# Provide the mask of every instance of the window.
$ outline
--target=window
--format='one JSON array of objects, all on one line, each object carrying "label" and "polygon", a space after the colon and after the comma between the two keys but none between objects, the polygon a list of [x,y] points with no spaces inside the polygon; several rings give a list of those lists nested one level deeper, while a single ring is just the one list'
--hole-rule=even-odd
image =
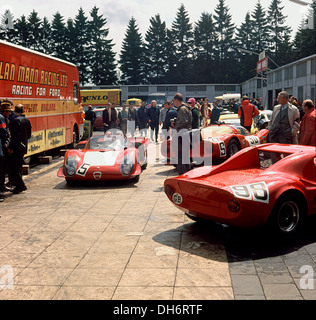
[{"label": "window", "polygon": [[284,80],[292,80],[293,78],[293,67],[289,67],[291,68],[286,68],[284,71]]},{"label": "window", "polygon": [[316,74],[316,59],[312,59],[314,60],[311,60],[311,74]]},{"label": "window", "polygon": [[134,88],[134,86],[130,86],[129,88],[128,86],[128,91],[131,92],[139,92],[139,87],[135,86]]},{"label": "window", "polygon": [[296,76],[297,78],[306,76],[307,74],[307,62],[305,62],[298,64],[296,67]]},{"label": "window", "polygon": [[275,72],[275,82],[281,82],[282,80],[282,69],[281,71]]}]

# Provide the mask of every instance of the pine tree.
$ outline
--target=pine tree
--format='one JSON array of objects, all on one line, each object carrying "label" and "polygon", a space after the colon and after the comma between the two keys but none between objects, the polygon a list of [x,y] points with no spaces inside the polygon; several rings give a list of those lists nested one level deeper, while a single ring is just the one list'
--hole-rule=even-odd
[{"label": "pine tree", "polygon": [[215,28],[211,14],[203,12],[199,20],[196,24],[194,30],[194,39],[195,49],[193,53],[194,59],[194,75],[192,79],[194,83],[209,83],[215,81],[215,75],[214,71],[215,67],[216,53],[217,53],[215,49],[218,45],[217,41],[217,37],[215,32]]},{"label": "pine tree", "polygon": [[75,63],[76,58],[75,49],[77,45],[77,41],[74,23],[72,19],[70,17],[67,21],[66,27],[65,30],[65,43],[64,47],[65,55],[65,59],[70,62]]},{"label": "pine tree", "polygon": [[27,44],[29,48],[36,50],[39,50],[40,46],[40,30],[42,22],[38,15],[38,14],[34,9],[29,16],[27,20],[27,27],[29,32]]},{"label": "pine tree", "polygon": [[252,30],[253,36],[252,38],[253,46],[252,50],[260,54],[263,50],[267,50],[269,45],[269,31],[268,20],[266,14],[266,13],[260,3],[259,1],[251,15],[253,23],[253,28]]},{"label": "pine tree", "polygon": [[88,82],[89,77],[89,73],[92,70],[88,68],[90,59],[89,40],[90,40],[88,32],[88,18],[86,17],[82,8],[80,8],[74,20],[75,33],[76,39],[76,44],[74,48],[75,55],[74,62],[77,66],[79,74],[80,84],[81,86]]},{"label": "pine tree", "polygon": [[9,9],[5,11],[1,18],[0,23],[0,39],[2,39],[8,41],[12,41],[15,32],[14,25],[15,24],[14,17],[10,10]]},{"label": "pine tree", "polygon": [[160,15],[158,14],[150,19],[150,25],[145,35],[144,50],[145,55],[144,56],[146,68],[146,78],[149,83],[163,83],[168,66],[167,55],[167,34],[166,23],[161,21]]},{"label": "pine tree", "polygon": [[[253,31],[254,29],[254,22],[251,18],[249,11],[246,15],[245,20],[240,26],[237,30],[236,37],[237,47],[243,49],[247,50],[251,52],[255,52],[254,44],[253,40],[255,36]],[[239,62],[237,65],[240,70],[240,76],[235,80],[243,81],[252,77],[256,75],[256,63],[259,57],[255,54],[251,54],[240,51],[238,56]]]},{"label": "pine tree", "polygon": [[113,47],[112,40],[107,39],[109,33],[109,29],[104,27],[106,26],[108,20],[98,13],[99,9],[95,5],[90,13],[92,19],[89,23],[89,27],[88,31],[91,38],[90,42],[89,51],[91,52],[90,63],[91,69],[90,76],[90,80],[96,85],[106,84],[110,85],[115,84],[117,80],[115,59],[115,54],[113,51]]},{"label": "pine tree", "polygon": [[28,47],[29,39],[29,30],[27,20],[25,16],[26,15],[22,15],[20,19],[17,19],[14,25],[14,35],[13,42],[17,44],[27,48]]},{"label": "pine tree", "polygon": [[46,54],[50,54],[52,51],[51,31],[51,27],[48,19],[46,18],[48,17],[44,17],[41,24],[40,33],[39,37],[40,37],[38,50]]},{"label": "pine tree", "polygon": [[64,48],[66,36],[66,27],[64,21],[64,17],[58,12],[54,15],[53,16],[53,20],[51,24],[51,35],[52,47],[51,54],[61,59],[67,59],[66,54]]},{"label": "pine tree", "polygon": [[293,59],[299,59],[312,55],[316,53],[316,41],[315,37],[316,31],[316,0],[313,0],[313,3],[311,4],[311,8],[309,13],[310,17],[313,17],[313,26],[309,26],[309,28],[307,28],[305,19],[304,21],[303,19],[301,26],[300,26],[298,31],[295,36],[293,54],[294,54]]},{"label": "pine tree", "polygon": [[[270,25],[269,27],[270,31],[270,49],[273,60],[279,65],[285,62],[290,60],[291,52],[291,48],[288,41],[290,37],[291,30],[289,27],[285,26],[285,22],[286,16],[283,15],[282,11],[284,7],[281,7],[281,0],[272,0],[272,1],[268,9],[268,13]],[[287,50],[282,47],[282,42],[286,43]],[[288,55],[285,58],[284,54]],[[275,68],[275,64],[273,67]]]},{"label": "pine tree", "polygon": [[123,40],[122,47],[119,60],[121,73],[122,83],[134,85],[144,83],[145,76],[144,75],[144,63],[143,44],[142,37],[136,24],[136,21],[134,17],[132,17],[129,22],[125,36]]},{"label": "pine tree", "polygon": [[172,75],[175,83],[187,83],[191,82],[190,77],[192,73],[193,67],[193,43],[194,45],[193,28],[188,13],[185,8],[185,7],[182,3],[179,9],[175,19],[172,24],[171,30],[172,36],[174,43],[174,52],[175,58],[177,62],[175,70]]},{"label": "pine tree", "polygon": [[217,6],[215,9],[215,13],[214,17],[218,39],[218,54],[219,58],[218,63],[218,72],[221,77],[217,80],[224,82],[231,82],[234,77],[234,73],[236,62],[235,55],[237,51],[233,49],[237,46],[234,41],[234,30],[235,26],[232,22],[232,17],[229,13],[229,8],[225,4],[224,0],[220,0]]}]

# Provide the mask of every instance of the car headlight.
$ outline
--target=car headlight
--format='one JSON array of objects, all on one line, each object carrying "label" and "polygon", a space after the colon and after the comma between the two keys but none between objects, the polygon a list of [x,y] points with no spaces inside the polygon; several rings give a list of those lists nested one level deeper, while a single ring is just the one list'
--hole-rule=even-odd
[{"label": "car headlight", "polygon": [[67,158],[65,164],[65,174],[70,177],[73,177],[75,175],[77,168],[77,160],[75,156],[71,156]]},{"label": "car headlight", "polygon": [[134,168],[135,164],[135,159],[134,155],[125,155],[121,163],[120,170],[122,175],[127,176],[129,176],[132,172]]}]

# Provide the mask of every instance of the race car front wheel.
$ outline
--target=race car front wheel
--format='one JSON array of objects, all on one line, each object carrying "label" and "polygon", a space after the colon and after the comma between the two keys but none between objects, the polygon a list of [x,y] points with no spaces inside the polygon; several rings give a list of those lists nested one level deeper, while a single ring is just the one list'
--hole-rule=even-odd
[{"label": "race car front wheel", "polygon": [[235,140],[231,140],[228,145],[227,148],[227,158],[229,158],[239,151],[241,149],[238,142]]},{"label": "race car front wheel", "polygon": [[305,208],[304,203],[301,198],[297,195],[291,194],[280,197],[275,206],[273,210],[272,219],[272,226],[277,235],[287,238],[292,236],[297,233],[301,226],[305,215]]}]

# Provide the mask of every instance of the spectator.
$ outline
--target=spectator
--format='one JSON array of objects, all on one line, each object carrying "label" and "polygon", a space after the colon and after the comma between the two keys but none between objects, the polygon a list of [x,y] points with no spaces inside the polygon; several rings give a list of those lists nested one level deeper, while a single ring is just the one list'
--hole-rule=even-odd
[{"label": "spectator", "polygon": [[157,102],[154,100],[153,100],[150,107],[148,111],[149,121],[149,125],[151,129],[151,139],[153,142],[154,138],[154,131],[155,133],[155,141],[158,142],[159,124],[159,120],[160,110],[157,106]]},{"label": "spectator", "polygon": [[[174,126],[178,133],[183,130],[192,131],[192,116],[191,111],[189,106],[183,103],[183,98],[182,94],[178,93],[174,97],[174,104],[178,109],[176,122]],[[183,147],[184,146],[183,139],[184,138],[183,133],[178,136],[177,142],[178,144],[178,158],[177,169],[180,175],[183,174],[191,169],[190,158],[190,150],[184,150]]]},{"label": "spectator", "polygon": [[90,129],[89,136],[92,136],[93,132],[93,126],[96,121],[96,113],[92,110],[92,106],[90,105],[89,104],[88,109],[85,113],[85,120],[90,122]]},{"label": "spectator", "polygon": [[238,116],[240,119],[240,124],[250,132],[251,131],[252,121],[254,120],[251,120],[259,115],[259,111],[254,105],[250,104],[249,99],[247,96],[243,96],[241,105],[239,108],[238,112]]},{"label": "spectator", "polygon": [[[0,192],[11,191],[10,189],[5,186],[5,177],[6,169],[8,166],[9,159],[7,158],[9,157],[8,152],[8,148],[10,140],[9,124],[9,120],[8,119],[12,111],[12,105],[13,105],[12,101],[8,100],[4,100],[1,102],[0,113],[0,136],[2,148],[3,157],[2,158],[2,169],[0,169]],[[9,170],[9,174],[11,177],[10,171],[10,167]]]},{"label": "spectator", "polygon": [[149,119],[148,114],[148,110],[145,104],[145,101],[143,101],[142,104],[137,111],[138,122],[140,134],[141,136],[145,136],[146,138],[148,127],[148,121]]},{"label": "spectator", "polygon": [[305,100],[302,105],[302,108],[305,114],[301,122],[300,127],[299,144],[305,145],[316,146],[316,112],[314,104],[312,100]]},{"label": "spectator", "polygon": [[192,119],[192,129],[198,129],[199,127],[199,111],[197,107],[196,106],[196,100],[194,98],[190,98],[188,101],[188,103],[191,107]]},{"label": "spectator", "polygon": [[108,130],[116,128],[117,124],[116,125],[117,119],[117,112],[115,107],[112,107],[111,103],[108,103],[106,109],[104,109],[103,114],[104,133],[106,133]]},{"label": "spectator", "polygon": [[32,127],[30,121],[25,117],[24,112],[24,106],[20,104],[15,107],[15,111],[18,116],[12,121],[11,130],[11,138],[10,143],[8,148],[8,152],[10,156],[10,163],[13,180],[15,181],[16,187],[12,191],[12,193],[17,194],[28,189],[26,187],[22,177],[22,172],[23,160],[24,156],[27,152],[28,139],[32,138],[31,137],[31,131]]},{"label": "spectator", "polygon": [[172,123],[176,121],[175,120],[177,117],[177,111],[172,105],[172,101],[171,103],[168,99],[164,104],[164,105],[167,110],[165,119],[162,127],[165,138],[167,141],[170,137],[170,130],[172,126]]},{"label": "spectator", "polygon": [[221,110],[215,101],[214,103],[213,101],[213,107],[211,117],[211,124],[213,124],[213,125],[218,123],[221,111]]},{"label": "spectator", "polygon": [[298,108],[289,103],[289,94],[285,91],[281,91],[278,96],[278,102],[279,104],[274,107],[269,125],[269,135],[271,143],[283,143],[287,144],[298,143],[297,134],[299,130],[299,126],[300,116]]},{"label": "spectator", "polygon": [[124,137],[126,137],[127,133],[127,125],[128,115],[127,106],[123,104],[122,109],[119,113],[118,117],[120,122],[119,121],[121,131],[123,132]]},{"label": "spectator", "polygon": [[208,104],[208,100],[209,99],[205,98],[204,102],[201,107],[201,112],[203,119],[203,125],[205,128],[208,124],[208,121],[210,114],[209,115],[211,108],[209,102]]},{"label": "spectator", "polygon": [[[4,173],[5,175],[4,170],[4,156],[2,148],[2,143],[0,138],[0,175],[1,177]],[[2,197],[4,196],[0,191],[0,202],[3,202],[4,198]]]},{"label": "spectator", "polygon": [[137,112],[134,106],[133,105],[129,105],[128,109],[127,126],[127,133],[128,131],[131,135],[131,137],[134,137],[135,135],[136,126],[137,118]]}]

